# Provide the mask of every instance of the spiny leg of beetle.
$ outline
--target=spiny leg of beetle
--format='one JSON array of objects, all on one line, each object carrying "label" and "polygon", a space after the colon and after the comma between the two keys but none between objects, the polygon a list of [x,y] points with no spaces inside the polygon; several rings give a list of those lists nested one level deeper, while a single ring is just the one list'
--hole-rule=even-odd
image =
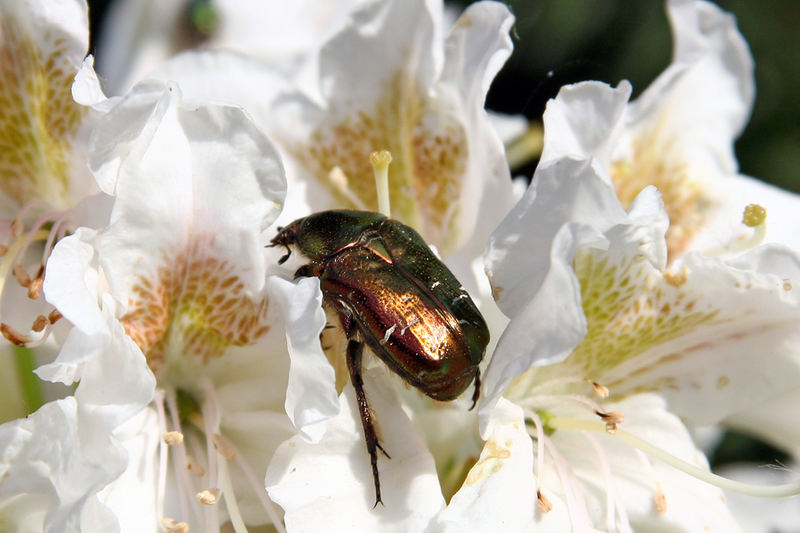
[{"label": "spiny leg of beetle", "polygon": [[472,398],[472,404],[469,410],[474,409],[480,396],[480,387],[481,383],[480,376],[480,370],[476,368],[476,372],[474,382],[474,390]]},{"label": "spiny leg of beetle", "polygon": [[377,462],[377,450],[380,449],[388,459],[388,455],[379,443],[372,419],[373,415],[369,407],[364,390],[363,381],[361,374],[361,363],[364,344],[359,341],[351,339],[348,343],[347,352],[347,361],[352,384],[355,390],[362,425],[364,432],[367,450],[370,456],[376,499],[373,508],[382,503],[379,476]]}]

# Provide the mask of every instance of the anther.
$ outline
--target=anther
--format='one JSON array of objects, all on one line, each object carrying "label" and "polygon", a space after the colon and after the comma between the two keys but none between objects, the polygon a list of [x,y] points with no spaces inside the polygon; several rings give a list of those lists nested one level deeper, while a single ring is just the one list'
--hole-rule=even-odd
[{"label": "anther", "polygon": [[8,246],[0,244],[0,257],[5,255],[8,251]]},{"label": "anther", "polygon": [[10,326],[4,323],[0,323],[0,333],[7,339],[14,344],[18,346],[24,347],[31,342],[31,340]]},{"label": "anther", "polygon": [[29,287],[31,283],[31,279],[24,266],[19,263],[15,263],[13,267],[13,274],[16,280],[21,286],[25,287]]},{"label": "anther", "polygon": [[63,315],[56,309],[55,309],[49,313],[48,317],[47,317],[50,324],[55,324]]},{"label": "anther", "polygon": [[11,234],[14,239],[18,239],[22,235],[24,231],[24,224],[19,219],[15,218],[10,224],[10,228]]},{"label": "anther", "polygon": [[591,384],[593,391],[595,395],[602,399],[608,398],[610,392],[608,388],[604,386],[593,380],[586,378],[584,380]]},{"label": "anther", "polygon": [[206,489],[199,492],[195,495],[196,500],[201,503],[205,505],[212,505],[216,504],[219,498],[220,490],[221,489],[215,488],[211,489]]},{"label": "anther", "polygon": [[549,513],[552,509],[552,503],[544,496],[540,490],[537,490],[537,505],[539,509],[543,513]]},{"label": "anther", "polygon": [[199,477],[205,476],[206,471],[193,456],[187,454],[186,458],[187,466],[187,470],[188,470]]},{"label": "anther", "polygon": [[606,425],[607,432],[612,434],[616,432],[619,424],[621,424],[624,420],[624,415],[620,412],[616,411],[607,413],[600,411],[596,411],[596,413],[603,421]]},{"label": "anther", "polygon": [[34,321],[31,329],[35,332],[41,332],[47,326],[48,322],[47,318],[42,315],[38,315]]},{"label": "anther", "polygon": [[757,204],[750,204],[745,207],[743,215],[742,223],[749,227],[757,227],[764,223],[766,219],[767,213],[765,208]]},{"label": "anther", "polygon": [[164,442],[168,445],[177,445],[183,443],[184,437],[182,433],[178,431],[168,431],[163,434],[163,438]]},{"label": "anther", "polygon": [[212,442],[215,449],[224,457],[230,460],[234,459],[236,455],[233,446],[227,438],[220,434],[212,434]]},{"label": "anther", "polygon": [[30,299],[34,300],[38,299],[41,294],[43,283],[43,277],[35,277],[29,284],[27,294]]},{"label": "anther", "polygon": [[667,510],[667,506],[665,494],[659,486],[654,493],[653,498],[654,504],[657,510],[661,515],[665,514]]},{"label": "anther", "polygon": [[175,520],[171,518],[166,517],[161,520],[161,524],[167,533],[189,533],[189,525],[185,522],[180,522]]}]

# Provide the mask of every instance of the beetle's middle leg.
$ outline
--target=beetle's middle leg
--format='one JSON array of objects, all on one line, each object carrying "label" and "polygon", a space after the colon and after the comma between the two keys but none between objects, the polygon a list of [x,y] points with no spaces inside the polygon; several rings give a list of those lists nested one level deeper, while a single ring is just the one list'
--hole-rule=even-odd
[{"label": "beetle's middle leg", "polygon": [[379,442],[373,422],[373,415],[369,407],[364,390],[361,368],[362,356],[364,344],[359,341],[352,339],[348,341],[347,354],[347,362],[352,384],[355,390],[361,420],[368,452],[370,456],[376,498],[373,509],[378,503],[382,504],[379,475],[377,463],[377,450],[380,449],[388,459],[389,456]]}]

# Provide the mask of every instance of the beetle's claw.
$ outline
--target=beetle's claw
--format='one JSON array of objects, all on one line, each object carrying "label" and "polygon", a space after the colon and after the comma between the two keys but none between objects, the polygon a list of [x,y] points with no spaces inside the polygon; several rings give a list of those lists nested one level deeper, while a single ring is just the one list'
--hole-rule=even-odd
[{"label": "beetle's claw", "polygon": [[480,370],[477,368],[474,383],[474,390],[472,400],[472,404],[469,409],[470,411],[474,409],[480,396],[480,383],[481,385],[480,376]]},{"label": "beetle's claw", "polygon": [[379,441],[377,442],[376,443],[377,447],[384,455],[387,459],[391,459],[390,455],[388,454],[382,446]]},{"label": "beetle's claw", "polygon": [[375,509],[379,503],[383,506],[385,507],[385,505],[382,501],[382,500],[379,493],[376,498],[375,504],[373,505],[373,509]]}]

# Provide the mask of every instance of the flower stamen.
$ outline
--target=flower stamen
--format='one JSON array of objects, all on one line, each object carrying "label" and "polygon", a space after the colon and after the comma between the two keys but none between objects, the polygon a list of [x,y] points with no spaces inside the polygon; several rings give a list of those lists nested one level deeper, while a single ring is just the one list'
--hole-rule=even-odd
[{"label": "flower stamen", "polygon": [[742,224],[754,230],[749,237],[742,237],[727,244],[707,251],[706,254],[710,256],[717,256],[725,254],[740,253],[754,248],[762,243],[766,236],[767,229],[766,225],[767,211],[763,206],[756,204],[749,204],[744,209],[742,220]]},{"label": "flower stamen", "polygon": [[553,428],[606,433],[655,458],[691,476],[722,489],[756,497],[775,498],[782,498],[800,495],[800,481],[789,483],[769,486],[753,485],[728,479],[691,464],[623,430],[619,430],[614,433],[608,433],[606,426],[599,422],[554,417],[548,420],[548,425]]},{"label": "flower stamen", "polygon": [[391,217],[389,190],[388,167],[392,160],[391,154],[388,150],[374,151],[369,156],[370,162],[373,168],[376,186],[378,203],[378,211],[388,218]]}]

